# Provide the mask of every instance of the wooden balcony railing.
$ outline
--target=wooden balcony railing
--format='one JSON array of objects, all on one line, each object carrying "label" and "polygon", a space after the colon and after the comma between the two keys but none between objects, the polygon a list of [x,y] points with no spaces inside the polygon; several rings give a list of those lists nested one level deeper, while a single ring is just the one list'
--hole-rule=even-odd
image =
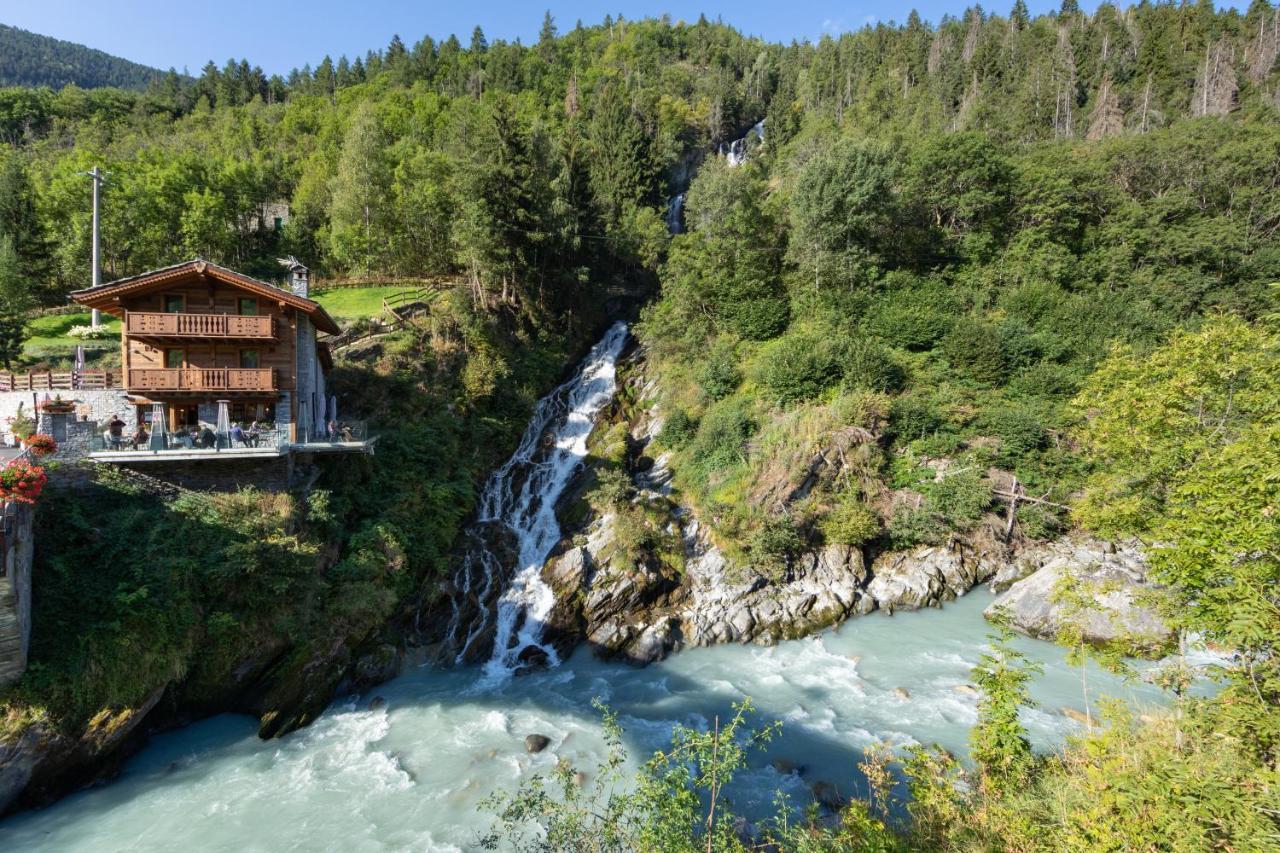
[{"label": "wooden balcony railing", "polygon": [[257,339],[272,340],[276,337],[275,318],[269,315],[257,316],[243,315],[134,312],[126,312],[125,330],[127,334],[137,336]]},{"label": "wooden balcony railing", "polygon": [[127,389],[134,391],[277,391],[276,371],[272,368],[258,369],[230,368],[193,368],[171,369],[138,368],[128,370]]}]

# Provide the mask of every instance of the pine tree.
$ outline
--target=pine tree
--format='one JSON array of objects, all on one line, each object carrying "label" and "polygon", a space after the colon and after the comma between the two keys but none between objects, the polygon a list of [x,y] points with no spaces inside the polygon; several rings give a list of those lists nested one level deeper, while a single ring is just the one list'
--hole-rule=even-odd
[{"label": "pine tree", "polygon": [[539,46],[548,46],[553,43],[557,36],[557,29],[551,11],[546,10],[539,34]]},{"label": "pine tree", "polygon": [[1017,30],[1023,30],[1028,26],[1030,19],[1029,12],[1024,0],[1016,0],[1016,1],[1010,13],[1010,20]]},{"label": "pine tree", "polygon": [[19,258],[10,235],[0,233],[0,363],[8,370],[13,360],[17,359],[21,354],[25,336],[26,316],[33,303],[28,281],[22,274]]}]

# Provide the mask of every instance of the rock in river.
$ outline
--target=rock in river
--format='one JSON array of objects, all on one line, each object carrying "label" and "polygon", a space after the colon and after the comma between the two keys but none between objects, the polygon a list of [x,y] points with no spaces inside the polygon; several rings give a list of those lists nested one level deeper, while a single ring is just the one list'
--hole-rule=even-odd
[{"label": "rock in river", "polygon": [[1066,538],[1023,553],[1023,566],[1039,564],[1033,573],[1011,584],[985,612],[989,619],[1001,607],[1006,611],[1012,628],[1033,637],[1052,640],[1067,626],[1079,626],[1085,641],[1097,645],[1121,640],[1136,653],[1157,654],[1165,650],[1173,639],[1173,632],[1159,617],[1150,599],[1160,591],[1146,579],[1146,559],[1137,543],[1114,544],[1087,538]]},{"label": "rock in river", "polygon": [[536,754],[541,752],[549,746],[550,742],[550,738],[545,735],[536,733],[527,735],[524,740],[525,750],[531,754]]}]

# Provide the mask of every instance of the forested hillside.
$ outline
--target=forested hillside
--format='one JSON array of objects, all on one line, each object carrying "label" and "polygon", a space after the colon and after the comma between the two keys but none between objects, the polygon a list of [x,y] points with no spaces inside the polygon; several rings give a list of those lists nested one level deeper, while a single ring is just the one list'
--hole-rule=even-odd
[{"label": "forested hillside", "polygon": [[139,90],[161,75],[160,71],[82,45],[29,32],[18,28],[0,24],[0,86],[11,86],[60,88],[67,85],[89,88],[114,87]]},{"label": "forested hillside", "polygon": [[[1259,0],[1245,14],[1199,5],[1149,4],[1082,15],[1068,2],[1060,14],[1029,19],[1020,3],[1006,17],[972,9],[932,27],[912,14],[905,25],[881,24],[812,45],[770,45],[718,24],[612,20],[559,34],[550,19],[536,44],[488,43],[478,27],[465,44],[454,37],[391,45],[353,60],[324,58],[280,81],[245,62],[210,65],[192,82],[171,75],[145,93],[42,89],[0,91],[0,134],[35,200],[33,223],[7,222],[4,231],[38,233],[45,247],[17,246],[44,297],[53,300],[86,276],[88,192],[79,174],[93,161],[112,173],[103,222],[107,276],[124,275],[197,254],[262,273],[262,260],[287,249],[328,274],[422,274],[461,269],[511,279],[511,263],[530,265],[545,284],[551,263],[577,269],[588,255],[614,254],[623,268],[661,249],[660,206],[684,184],[685,166],[767,116],[770,142],[872,134],[894,153],[900,143],[959,131],[979,133],[993,145],[1137,136],[1201,115],[1225,116],[1231,124],[1272,121],[1277,110],[1276,9]],[[294,217],[280,235],[261,225],[260,204],[290,201]]]}]

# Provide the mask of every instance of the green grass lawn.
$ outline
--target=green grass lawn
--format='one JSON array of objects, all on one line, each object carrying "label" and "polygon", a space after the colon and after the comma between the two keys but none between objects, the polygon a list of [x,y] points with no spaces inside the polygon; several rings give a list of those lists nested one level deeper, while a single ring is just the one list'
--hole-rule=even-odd
[{"label": "green grass lawn", "polygon": [[377,316],[382,313],[382,300],[386,297],[400,292],[408,288],[402,286],[380,286],[375,287],[352,289],[336,289],[315,294],[314,297],[336,321],[342,322]]},{"label": "green grass lawn", "polygon": [[72,355],[77,344],[84,344],[86,350],[103,351],[117,350],[119,346],[120,319],[102,314],[102,322],[111,332],[113,336],[104,339],[84,340],[69,336],[66,332],[74,325],[90,325],[92,315],[87,311],[82,313],[37,317],[27,324],[27,336],[24,346],[24,354],[32,358],[68,357]]}]

